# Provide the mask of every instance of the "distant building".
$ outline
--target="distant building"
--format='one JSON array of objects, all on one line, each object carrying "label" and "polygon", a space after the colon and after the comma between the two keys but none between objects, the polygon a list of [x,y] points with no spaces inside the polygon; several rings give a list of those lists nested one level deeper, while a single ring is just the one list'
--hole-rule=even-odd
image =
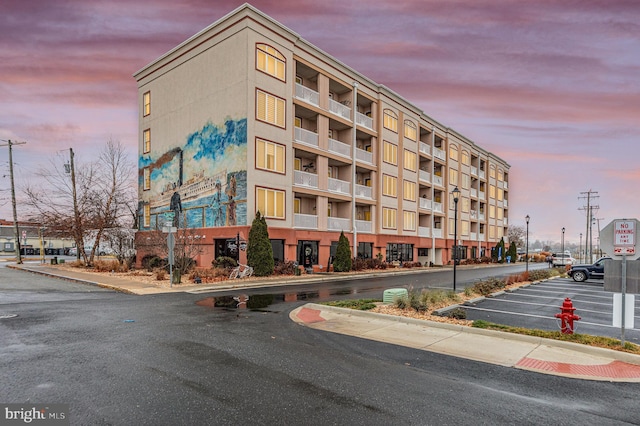
[{"label": "distant building", "polygon": [[[24,255],[39,255],[41,246],[45,249],[45,253],[53,255],[63,254],[65,250],[75,246],[73,238],[69,237],[68,238],[54,237],[48,234],[46,228],[41,228],[39,224],[30,222],[19,222],[19,236],[21,249]],[[0,219],[0,254],[9,255],[15,254],[15,233],[13,221]]]},{"label": "distant building", "polygon": [[139,102],[139,180],[140,226],[137,238],[166,226],[194,228],[206,250],[196,261],[207,266],[214,257],[237,254],[237,239],[245,240],[257,210],[266,217],[276,260],[295,260],[306,266],[326,266],[337,245],[341,230],[361,257],[381,256],[388,261],[416,261],[446,264],[452,259],[454,240],[454,202],[451,193],[456,186],[461,191],[458,207],[458,234],[460,258],[477,258],[490,255],[490,249],[505,235],[508,224],[509,163],[431,117],[404,98],[320,50],[289,29],[249,5],[245,4],[135,73]]}]

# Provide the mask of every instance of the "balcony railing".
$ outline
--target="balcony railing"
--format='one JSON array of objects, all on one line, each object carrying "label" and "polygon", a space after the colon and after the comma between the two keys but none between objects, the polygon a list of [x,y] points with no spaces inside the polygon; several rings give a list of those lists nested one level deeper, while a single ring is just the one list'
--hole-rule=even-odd
[{"label": "balcony railing", "polygon": [[470,210],[470,218],[473,219],[477,219],[478,215],[478,212],[475,210]]},{"label": "balcony railing", "polygon": [[318,147],[318,134],[305,129],[298,127],[294,127],[294,137],[296,141],[302,143],[313,146]]},{"label": "balcony railing", "polygon": [[372,233],[373,229],[371,221],[360,220],[356,220],[356,230],[361,233]]},{"label": "balcony railing", "polygon": [[418,226],[418,236],[421,237],[430,237],[431,235],[431,228],[429,227],[424,227],[420,226],[419,228]]},{"label": "balcony railing", "polygon": [[356,112],[356,124],[360,125],[366,128],[373,130],[373,122],[372,118],[358,112]]},{"label": "balcony railing", "polygon": [[340,180],[332,178],[328,178],[328,190],[331,192],[346,194],[351,194],[350,186],[350,182]]},{"label": "balcony railing", "polygon": [[372,194],[372,187],[356,184],[355,189],[355,194],[357,197],[364,198],[373,199]]},{"label": "balcony railing", "polygon": [[472,176],[476,176],[478,175],[478,171],[477,167],[471,166],[471,174]]},{"label": "balcony railing", "polygon": [[508,207],[508,202],[505,198],[503,201],[505,209],[506,208]]},{"label": "balcony railing", "polygon": [[437,185],[442,187],[443,186],[443,178],[440,176],[434,175],[433,178],[433,183]]},{"label": "balcony railing", "polygon": [[482,200],[486,199],[486,195],[484,191],[479,191],[478,194],[478,198],[480,199],[484,199]]},{"label": "balcony railing", "polygon": [[302,171],[294,170],[294,185],[299,186],[303,186],[313,188],[318,188],[318,175],[311,173]]},{"label": "balcony railing", "polygon": [[437,158],[442,159],[440,160],[446,161],[446,155],[445,151],[434,147],[433,150],[433,155]]},{"label": "balcony railing", "polygon": [[483,179],[484,179],[486,175],[484,170],[480,170],[479,173],[479,177]]},{"label": "balcony railing", "polygon": [[484,221],[485,219],[485,213],[481,212],[478,214],[478,218],[480,221]]},{"label": "balcony railing", "polygon": [[328,230],[337,231],[351,231],[351,220],[347,218],[329,217],[327,219],[328,222],[327,225]]},{"label": "balcony railing", "polygon": [[350,114],[351,116],[351,109],[344,104],[336,101],[332,99],[329,99],[329,111],[337,115],[349,120],[351,119]]},{"label": "balcony railing", "polygon": [[473,232],[471,232],[469,237],[471,241],[476,241],[477,239],[477,233]]},{"label": "balcony railing", "polygon": [[422,210],[423,209],[431,210],[433,205],[432,200],[425,198],[419,198],[419,206]]},{"label": "balcony railing", "polygon": [[471,188],[470,193],[471,197],[475,197],[476,198],[478,197],[478,193],[477,189],[473,188]]},{"label": "balcony railing", "polygon": [[426,182],[430,182],[431,180],[431,174],[428,172],[420,169],[419,172],[419,179],[424,181]]},{"label": "balcony railing", "polygon": [[433,202],[433,211],[442,213],[443,212],[443,208],[442,203],[438,202]]},{"label": "balcony railing", "polygon": [[442,229],[436,228],[435,227],[432,231],[432,236],[436,238],[442,238]]},{"label": "balcony railing", "polygon": [[485,235],[484,233],[480,233],[479,235],[478,233],[478,241],[485,241]]},{"label": "balcony railing", "polygon": [[294,214],[294,228],[300,228],[317,229],[317,215],[299,214]]},{"label": "balcony railing", "polygon": [[504,189],[507,190],[508,188],[508,184],[505,180],[505,182],[503,182]]},{"label": "balcony railing", "polygon": [[357,148],[356,149],[356,157],[357,161],[359,161],[364,162],[369,164],[373,164],[373,155],[371,152]]},{"label": "balcony railing", "polygon": [[419,151],[422,153],[429,155],[431,154],[431,150],[430,146],[423,142],[420,142],[419,145]]},{"label": "balcony railing", "polygon": [[351,157],[351,146],[341,142],[334,139],[329,138],[328,150],[339,155],[347,157]]},{"label": "balcony railing", "polygon": [[503,220],[503,226],[508,226],[508,220],[509,219],[505,218]]},{"label": "balcony railing", "polygon": [[318,106],[319,104],[319,93],[311,89],[297,83],[296,82],[295,89],[295,94],[296,98],[301,99],[313,105]]}]

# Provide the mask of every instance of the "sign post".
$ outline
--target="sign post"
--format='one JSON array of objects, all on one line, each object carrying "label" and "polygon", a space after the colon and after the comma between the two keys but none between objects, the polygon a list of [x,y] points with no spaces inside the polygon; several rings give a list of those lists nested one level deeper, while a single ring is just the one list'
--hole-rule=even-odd
[{"label": "sign post", "polygon": [[[175,231],[176,233],[178,228],[170,226],[164,226],[163,229],[163,233],[167,233],[168,260],[169,264],[170,272],[170,287],[172,287],[173,281],[173,273],[174,257],[175,235]],[[164,214],[167,215],[167,213]]]}]

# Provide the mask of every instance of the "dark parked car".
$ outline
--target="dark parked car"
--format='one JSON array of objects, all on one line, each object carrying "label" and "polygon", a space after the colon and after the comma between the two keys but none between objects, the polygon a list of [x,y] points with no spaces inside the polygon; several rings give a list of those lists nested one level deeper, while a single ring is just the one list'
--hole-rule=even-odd
[{"label": "dark parked car", "polygon": [[602,257],[593,264],[589,265],[573,265],[569,271],[567,272],[569,276],[573,278],[574,281],[579,282],[583,282],[591,278],[596,278],[600,279],[604,278],[604,265],[606,260],[610,260],[610,257]]}]

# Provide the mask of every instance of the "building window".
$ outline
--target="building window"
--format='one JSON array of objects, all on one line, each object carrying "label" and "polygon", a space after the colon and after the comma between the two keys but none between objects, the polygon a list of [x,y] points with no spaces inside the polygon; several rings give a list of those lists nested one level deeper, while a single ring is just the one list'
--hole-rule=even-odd
[{"label": "building window", "polygon": [[151,218],[150,211],[150,206],[149,204],[145,204],[143,210],[143,227],[148,228],[150,227],[150,216]]},{"label": "building window", "polygon": [[489,218],[494,219],[496,216],[496,210],[495,212],[496,207],[494,205],[490,205],[489,208]]},{"label": "building window", "polygon": [[408,120],[405,120],[404,125],[404,136],[409,139],[415,141],[417,140],[417,129],[416,124]]},{"label": "building window", "polygon": [[470,211],[470,199],[468,198],[461,198],[461,211],[465,213],[469,213]]},{"label": "building window", "polygon": [[279,98],[259,90],[257,90],[256,95],[257,119],[283,128],[285,127],[285,103],[284,99]]},{"label": "building window", "polygon": [[150,131],[150,129],[147,129],[143,131],[143,153],[149,153],[151,150]]},{"label": "building window", "polygon": [[451,160],[458,161],[458,149],[456,145],[450,145],[449,150],[449,157]]},{"label": "building window", "polygon": [[264,44],[256,44],[256,53],[257,69],[275,77],[285,82],[285,66],[286,60],[284,56],[274,48]]},{"label": "building window", "polygon": [[397,195],[397,178],[393,176],[387,175],[383,175],[383,195],[394,197],[398,196]]},{"label": "building window", "polygon": [[469,221],[463,220],[461,222],[461,235],[466,236],[468,236],[470,227],[468,226],[470,225]]},{"label": "building window", "polygon": [[272,171],[280,173],[285,173],[285,147],[282,145],[260,139],[256,139],[256,167],[260,169]]},{"label": "building window", "polygon": [[294,213],[297,214],[301,213],[301,199],[299,198],[295,198],[294,201]]},{"label": "building window", "polygon": [[465,165],[469,165],[470,163],[469,153],[467,151],[463,150],[461,156],[461,162]]},{"label": "building window", "polygon": [[458,171],[454,169],[449,169],[449,184],[457,186],[458,184]]},{"label": "building window", "polygon": [[417,168],[417,157],[416,153],[413,152],[405,149],[404,152],[404,165],[403,165],[405,169],[415,172]]},{"label": "building window", "polygon": [[409,261],[413,261],[413,244],[387,243],[387,253],[386,262],[392,262],[397,261],[402,262]]},{"label": "building window", "polygon": [[143,116],[147,116],[150,115],[150,92],[145,92],[143,95]]},{"label": "building window", "polygon": [[383,124],[385,128],[397,133],[398,121],[398,117],[396,113],[391,110],[387,109],[385,109],[383,114],[384,120]]},{"label": "building window", "polygon": [[504,212],[503,208],[499,208],[498,206],[497,211],[497,219],[499,220],[503,220],[504,218]]},{"label": "building window", "polygon": [[403,198],[406,200],[411,201],[415,201],[416,199],[416,183],[411,181],[405,180],[403,182]]},{"label": "building window", "polygon": [[495,178],[496,176],[496,169],[494,165],[490,166],[489,176],[492,178]]},{"label": "building window", "polygon": [[494,185],[489,185],[489,196],[491,199],[495,199],[496,197],[496,186]]},{"label": "building window", "polygon": [[150,190],[150,171],[149,167],[145,167],[143,170],[143,190]]},{"label": "building window", "polygon": [[461,176],[461,187],[464,189],[469,189],[470,187],[470,175],[462,173]]},{"label": "building window", "polygon": [[416,213],[411,211],[403,211],[403,228],[404,230],[415,231],[416,229]]},{"label": "building window", "polygon": [[265,218],[285,219],[285,191],[274,190],[263,188],[256,188],[257,194],[257,201],[256,203],[257,209]]},{"label": "building window", "polygon": [[504,174],[503,170],[499,169],[498,172],[498,173],[497,177],[498,181],[504,181]]},{"label": "building window", "polygon": [[397,165],[397,146],[387,141],[384,141],[384,146],[383,161],[390,164]]},{"label": "building window", "polygon": [[500,188],[497,189],[498,201],[503,201],[504,197],[504,190]]},{"label": "building window", "polygon": [[383,216],[383,220],[382,227],[388,229],[396,229],[396,209],[387,208],[383,208],[382,210]]},{"label": "building window", "polygon": [[425,257],[429,256],[429,248],[418,248],[417,250],[418,254],[417,252],[418,257]]}]

